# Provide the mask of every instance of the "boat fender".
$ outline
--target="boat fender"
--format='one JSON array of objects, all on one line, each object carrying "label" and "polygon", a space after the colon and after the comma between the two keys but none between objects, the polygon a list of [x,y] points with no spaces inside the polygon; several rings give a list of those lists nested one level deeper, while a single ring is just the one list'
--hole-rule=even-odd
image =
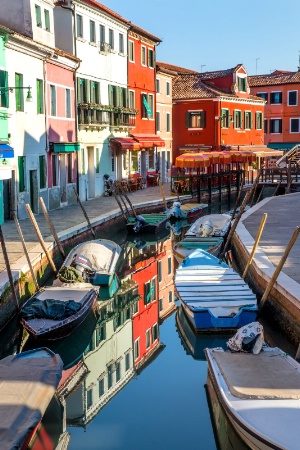
[{"label": "boat fender", "polygon": [[259,322],[253,322],[240,328],[237,332],[232,338],[227,341],[227,347],[233,352],[245,352],[257,354],[261,351],[264,342],[264,338],[263,327]]},{"label": "boat fender", "polygon": [[139,215],[136,218],[136,223],[134,227],[133,226],[133,231],[136,233],[138,233],[145,224],[146,222],[143,216]]},{"label": "boat fender", "polygon": [[211,220],[208,220],[204,222],[204,223],[200,225],[199,234],[202,237],[208,237],[212,235],[214,230],[214,228],[213,224]]},{"label": "boat fender", "polygon": [[181,218],[181,203],[177,201],[175,201],[172,206],[171,210],[170,211],[170,216],[173,217],[177,219]]}]

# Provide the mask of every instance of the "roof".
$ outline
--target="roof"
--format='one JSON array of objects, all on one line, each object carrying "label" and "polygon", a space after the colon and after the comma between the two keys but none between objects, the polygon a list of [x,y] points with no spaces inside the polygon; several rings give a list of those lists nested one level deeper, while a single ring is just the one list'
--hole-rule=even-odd
[{"label": "roof", "polygon": [[162,70],[166,70],[173,73],[173,75],[177,75],[181,73],[192,73],[196,74],[199,73],[199,72],[171,64],[163,62],[156,62],[156,65],[157,69]]},{"label": "roof", "polygon": [[140,27],[130,22],[130,30],[133,31],[138,34],[142,35],[155,42],[158,43],[162,42],[162,40],[158,37],[152,34]]},{"label": "roof", "polygon": [[197,73],[191,74],[184,73],[179,75],[173,80],[173,84],[172,89],[173,99],[189,99],[210,98],[214,98],[219,96],[228,95],[235,97],[237,96],[231,93],[233,92],[223,90],[207,84],[201,80],[201,74]]},{"label": "roof", "polygon": [[233,74],[239,69],[244,66],[241,64],[239,64],[233,68],[223,70],[208,72],[204,72],[200,74],[202,79],[205,80],[210,80],[218,78],[223,78]]},{"label": "roof", "polygon": [[270,74],[265,75],[261,75],[249,76],[248,80],[250,87],[267,86],[298,83],[300,82],[300,73],[298,70],[297,72],[283,71],[276,70]]}]

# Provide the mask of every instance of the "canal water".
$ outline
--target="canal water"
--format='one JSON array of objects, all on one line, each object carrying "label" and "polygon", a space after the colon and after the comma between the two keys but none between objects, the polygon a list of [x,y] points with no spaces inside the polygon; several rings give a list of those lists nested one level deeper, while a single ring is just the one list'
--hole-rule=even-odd
[{"label": "canal water", "polygon": [[[177,264],[172,251],[174,234],[167,231],[161,236],[138,236],[129,239],[121,233],[112,238],[122,246],[117,276],[109,289],[101,289],[97,311],[92,311],[81,326],[65,339],[49,343],[37,343],[29,339],[23,340],[21,346],[16,326],[9,326],[5,335],[1,335],[1,358],[18,351],[45,345],[61,355],[64,363],[64,371],[59,391],[64,403],[64,414],[48,413],[42,433],[38,437],[39,445],[31,449],[63,450],[146,450],[150,449],[179,450],[186,448],[190,450],[242,450],[247,448],[233,431],[216,401],[214,394],[207,389],[207,367],[203,348],[221,346],[225,348],[230,335],[196,335],[190,327],[175,295],[173,280]],[[277,335],[269,339],[286,350],[289,344]],[[223,212],[227,210],[225,205],[217,205],[208,212]]]}]

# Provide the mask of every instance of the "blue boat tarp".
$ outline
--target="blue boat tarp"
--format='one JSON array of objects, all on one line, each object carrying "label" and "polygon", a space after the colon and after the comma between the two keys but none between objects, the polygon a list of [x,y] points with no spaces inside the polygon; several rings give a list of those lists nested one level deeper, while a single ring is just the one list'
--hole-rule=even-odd
[{"label": "blue boat tarp", "polygon": [[31,320],[37,318],[42,318],[56,320],[61,320],[69,317],[73,315],[82,308],[82,304],[75,301],[71,300],[64,301],[51,299],[41,300],[34,297],[29,300],[23,308],[21,312],[22,318],[26,320]]}]

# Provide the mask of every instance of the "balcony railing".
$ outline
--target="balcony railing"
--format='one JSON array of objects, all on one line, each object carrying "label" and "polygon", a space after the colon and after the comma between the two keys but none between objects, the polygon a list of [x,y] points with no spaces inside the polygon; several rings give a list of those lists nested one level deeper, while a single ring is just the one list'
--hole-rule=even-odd
[{"label": "balcony railing", "polygon": [[109,126],[115,128],[127,128],[129,129],[135,127],[135,122],[138,111],[131,108],[123,107],[117,107],[108,105],[104,105],[92,103],[79,103],[78,106],[78,121],[80,126],[85,126],[85,128],[95,126],[104,127]]}]

